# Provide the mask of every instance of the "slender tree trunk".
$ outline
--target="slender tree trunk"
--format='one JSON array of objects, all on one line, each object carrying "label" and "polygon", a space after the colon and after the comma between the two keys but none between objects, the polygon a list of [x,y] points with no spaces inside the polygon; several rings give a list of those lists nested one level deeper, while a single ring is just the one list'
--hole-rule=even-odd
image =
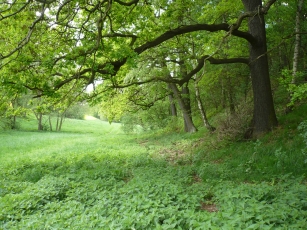
[{"label": "slender tree trunk", "polygon": [[61,131],[64,118],[64,115],[62,115],[60,119],[60,122],[58,131],[60,132]]},{"label": "slender tree trunk", "polygon": [[52,125],[51,116],[49,116],[49,123],[50,131],[52,131]]},{"label": "slender tree trunk", "polygon": [[16,129],[17,128],[16,123],[16,115],[12,115],[10,118],[10,128],[12,129]]},{"label": "slender tree trunk", "polygon": [[[249,18],[248,29],[249,27],[249,32],[253,35],[256,40],[256,42],[251,43],[249,47],[250,53],[250,64],[249,64],[252,81],[253,94],[254,100],[254,106],[253,123],[252,127],[253,131],[252,133],[252,137],[257,138],[263,134],[268,132],[272,130],[278,124],[275,112],[270,82],[268,61],[267,54],[265,22],[263,15],[256,15],[256,16]],[[251,11],[259,9],[262,5],[262,0],[242,0],[245,7],[246,11]]]},{"label": "slender tree trunk", "polygon": [[211,125],[208,120],[206,114],[206,112],[203,105],[200,95],[199,88],[197,83],[199,82],[195,81],[195,93],[198,106],[203,122],[205,127],[211,132],[215,131],[216,128],[212,126]]},{"label": "slender tree trunk", "polygon": [[61,131],[62,125],[64,120],[65,114],[63,113],[60,118],[59,127],[58,131]]},{"label": "slender tree trunk", "polygon": [[11,101],[11,105],[13,112],[12,116],[11,114],[9,118],[10,120],[10,129],[15,129],[17,128],[16,123],[16,121],[15,108],[18,107],[17,94],[14,99]]},{"label": "slender tree trunk", "polygon": [[198,77],[197,76],[194,82],[195,90],[195,92],[196,98],[199,110],[205,127],[211,132],[215,131],[216,129],[215,127],[211,126],[211,125],[208,120],[206,115],[206,111],[205,110],[201,99],[199,90],[198,83],[201,79],[203,75],[203,74]]},{"label": "slender tree trunk", "polygon": [[[169,95],[170,107],[170,112],[171,116],[173,116],[177,117],[177,110],[174,98],[172,94]],[[171,89],[171,88],[168,84],[168,88]]]},{"label": "slender tree trunk", "polygon": [[227,74],[226,73],[227,81],[228,95],[229,105],[230,113],[233,114],[235,114],[235,107],[233,92],[233,87],[231,83],[231,77],[229,75],[228,71],[226,72]]},{"label": "slender tree trunk", "polygon": [[42,112],[41,114],[40,112],[37,117],[38,121],[38,130],[41,131],[43,130],[42,120],[43,116]]},{"label": "slender tree trunk", "polygon": [[59,121],[60,117],[58,112],[56,124],[56,131],[59,131]]},{"label": "slender tree trunk", "polygon": [[[296,37],[295,35],[294,53],[293,57],[292,76],[291,84],[296,86],[297,82],[297,76],[299,60],[300,52],[301,35],[300,34],[301,31],[300,24],[301,13],[303,5],[304,0],[299,0],[298,2],[296,14],[295,29]],[[286,106],[286,113],[290,112],[293,110],[294,106],[295,105],[291,104]],[[294,92],[292,87],[290,87],[289,97],[289,101],[290,103]]]},{"label": "slender tree trunk", "polygon": [[221,91],[222,97],[222,101],[221,105],[222,103],[222,108],[225,109],[226,107],[226,96],[224,82],[223,76],[220,76],[221,82]]},{"label": "slender tree trunk", "polygon": [[298,3],[296,15],[296,20],[295,33],[296,33],[294,50],[293,63],[293,71],[292,84],[296,84],[297,82],[297,78],[298,66],[300,50],[301,37],[300,33],[301,31],[300,27],[300,23],[301,13],[304,1],[305,0],[299,0]]},{"label": "slender tree trunk", "polygon": [[169,85],[171,89],[174,94],[174,95],[177,100],[180,107],[182,111],[185,124],[185,131],[188,132],[193,133],[197,131],[197,130],[188,111],[188,108],[187,108],[185,103],[180,93],[180,92],[177,87],[174,83],[170,83]]}]

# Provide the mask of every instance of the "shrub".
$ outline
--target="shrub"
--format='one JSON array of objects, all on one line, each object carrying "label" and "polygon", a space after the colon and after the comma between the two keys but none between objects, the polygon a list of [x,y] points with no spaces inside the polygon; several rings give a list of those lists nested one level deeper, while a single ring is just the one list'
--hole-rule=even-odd
[{"label": "shrub", "polygon": [[245,134],[249,127],[249,123],[251,122],[252,114],[252,108],[249,104],[245,104],[241,106],[240,107],[238,111],[232,114],[225,114],[218,118],[217,122],[218,124],[217,130],[218,136],[221,139],[232,140],[230,141],[236,140],[240,140],[244,138],[244,134]]}]

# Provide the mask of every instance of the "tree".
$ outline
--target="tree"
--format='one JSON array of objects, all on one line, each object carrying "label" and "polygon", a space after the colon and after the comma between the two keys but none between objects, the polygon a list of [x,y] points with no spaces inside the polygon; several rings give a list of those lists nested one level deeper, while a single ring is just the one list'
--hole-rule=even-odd
[{"label": "tree", "polygon": [[[263,14],[260,14],[256,17],[249,17],[248,28],[249,26],[249,32],[253,38],[249,40],[250,46],[250,51],[249,64],[252,82],[254,101],[253,130],[253,136],[257,137],[264,133],[270,131],[277,126],[277,120],[274,107],[269,73],[269,69],[267,55],[266,33],[265,28],[265,20]],[[260,0],[248,1],[250,0],[242,0],[245,7],[246,11],[250,12],[254,12],[261,9],[262,5],[262,1]],[[273,3],[274,1],[270,1]]]},{"label": "tree", "polygon": [[295,43],[294,47],[293,66],[293,73],[292,82],[290,83],[295,84],[296,82],[296,77],[298,70],[298,61],[300,52],[301,36],[301,21],[302,9],[304,1],[305,0],[299,0],[298,2],[296,15],[295,24]]},{"label": "tree", "polygon": [[[24,53],[26,48],[31,46],[50,47],[50,43],[58,47],[54,41],[60,41],[60,47],[52,50],[52,57],[47,58],[48,53],[42,49],[37,49],[40,55],[35,55],[47,66],[50,72],[47,87],[39,87],[43,90],[41,96],[47,96],[53,94],[66,85],[75,85],[77,81],[79,90],[98,81],[102,81],[111,88],[122,88],[162,80],[166,82],[182,85],[188,82],[202,67],[205,61],[215,64],[244,63],[249,65],[251,74],[254,96],[253,136],[257,137],[263,133],[270,131],[277,123],[273,102],[268,71],[265,25],[264,14],[267,14],[271,6],[276,0],[270,0],[263,6],[260,0],[251,1],[242,0],[245,9],[244,13],[238,14],[242,7],[239,2],[211,1],[207,3],[208,8],[218,10],[207,13],[213,15],[217,13],[218,17],[211,17],[206,24],[202,20],[210,17],[202,17],[202,1],[156,1],[152,3],[136,0],[125,2],[119,0],[95,2],[94,3],[70,1],[59,2],[53,1],[26,2],[20,5],[15,2],[6,2],[2,10],[1,22],[10,23],[9,19],[14,18],[16,24],[18,14],[22,16],[29,14],[33,8],[37,10],[36,17],[28,22],[29,27],[24,36],[15,42],[15,46],[8,49],[1,53],[2,60],[8,60],[4,64],[14,66],[10,61],[19,53]],[[202,55],[195,58],[198,63],[197,67],[190,70],[185,77],[178,79],[173,78],[167,80],[156,77],[143,81],[136,80],[123,85],[123,77],[125,72],[134,67],[138,57],[158,46],[166,43],[176,37],[192,33],[204,34],[208,35],[215,32],[221,35],[218,43],[213,54],[207,55],[205,46]],[[218,52],[225,40],[234,36],[246,40],[250,45],[249,58],[236,57],[232,58],[219,58]],[[244,19],[249,18],[249,32],[245,31]],[[38,62],[30,56],[29,65]],[[39,43],[30,39],[34,37],[42,38]],[[26,81],[23,85],[29,88],[34,87]],[[233,8],[232,12],[225,14],[225,9]],[[216,23],[212,23],[213,18],[217,18]],[[13,80],[12,85],[19,82]]]}]

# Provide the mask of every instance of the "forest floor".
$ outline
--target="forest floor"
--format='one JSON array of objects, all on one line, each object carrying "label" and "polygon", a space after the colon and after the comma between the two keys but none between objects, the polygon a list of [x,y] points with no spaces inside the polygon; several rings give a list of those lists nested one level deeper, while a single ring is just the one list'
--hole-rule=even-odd
[{"label": "forest floor", "polygon": [[194,134],[156,132],[135,134],[124,134],[120,128],[120,124],[110,124],[96,119],[82,120],[65,120],[62,132],[35,132],[35,120],[23,121],[19,131],[0,131],[0,229],[161,229],[307,229],[307,185],[306,180],[307,166],[307,123],[302,123],[306,108],[301,108],[289,115],[280,118],[280,127],[271,133],[256,141],[236,142],[220,141],[215,134],[211,135],[204,128]]}]

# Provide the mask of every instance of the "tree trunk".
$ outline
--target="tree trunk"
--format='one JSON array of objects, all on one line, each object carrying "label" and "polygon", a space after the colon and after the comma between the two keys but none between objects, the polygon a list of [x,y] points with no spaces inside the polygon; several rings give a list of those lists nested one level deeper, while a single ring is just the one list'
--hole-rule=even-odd
[{"label": "tree trunk", "polygon": [[[295,29],[296,36],[295,37],[294,52],[293,59],[292,74],[292,78],[291,83],[293,86],[297,84],[297,77],[298,67],[300,52],[301,35],[300,34],[301,30],[300,27],[300,23],[301,13],[303,5],[304,0],[299,0],[298,2],[296,14]],[[293,110],[294,106],[291,102],[286,108],[286,113],[290,112]],[[294,92],[294,88],[292,87],[290,87],[289,96],[289,101],[290,103]]]},{"label": "tree trunk", "polygon": [[[177,110],[173,95],[171,94],[169,95],[170,107],[170,115],[173,116],[177,117]],[[171,89],[170,85],[169,88],[170,89]]]},{"label": "tree trunk", "polygon": [[193,133],[197,131],[196,127],[194,125],[191,117],[188,111],[188,108],[187,108],[181,95],[180,92],[177,87],[174,83],[170,83],[169,85],[174,94],[175,97],[178,101],[178,103],[182,111],[185,124],[185,131],[188,132]]},{"label": "tree trunk", "polygon": [[64,120],[65,114],[63,113],[60,118],[59,127],[58,126],[58,131],[61,131],[62,125]]},{"label": "tree trunk", "polygon": [[304,0],[299,0],[298,3],[296,15],[296,20],[295,33],[296,33],[294,50],[293,63],[293,71],[292,84],[296,84],[296,80],[298,68],[298,63],[299,57],[300,51],[299,53],[301,40],[300,29],[300,23],[301,13],[303,5]]},{"label": "tree trunk", "polygon": [[10,119],[10,128],[13,129],[17,129],[16,120],[16,115],[12,115]]},{"label": "tree trunk", "polygon": [[226,72],[227,83],[227,87],[229,104],[230,113],[232,114],[235,114],[235,106],[233,92],[233,87],[231,83],[231,77],[229,75],[228,69]]},{"label": "tree trunk", "polygon": [[59,131],[59,117],[60,119],[59,112],[57,116],[56,127],[56,131]]},{"label": "tree trunk", "polygon": [[49,114],[49,123],[50,131],[52,131],[52,125],[51,116]]},{"label": "tree trunk", "polygon": [[[191,128],[194,129],[191,126],[190,122],[191,120],[193,125],[195,129],[195,127],[192,120],[192,113],[190,97],[190,92],[188,86],[188,84],[184,84],[182,87],[181,96],[182,94],[182,100],[185,105],[185,109],[187,110],[188,116],[184,116],[184,126],[185,132],[190,132]],[[193,130],[192,132],[194,132]]]},{"label": "tree trunk", "polygon": [[199,91],[199,87],[198,86],[197,81],[195,81],[195,90],[196,98],[199,110],[205,127],[211,132],[215,131],[216,129],[215,127],[211,126],[211,125],[208,120],[206,114],[205,110],[202,103]]},{"label": "tree trunk", "polygon": [[15,109],[16,105],[15,105],[17,98],[15,98],[11,103],[12,109],[13,111],[13,115],[10,115],[10,128],[12,129],[14,129],[18,128],[16,126],[16,120]]},{"label": "tree trunk", "polygon": [[38,122],[38,130],[41,131],[43,130],[42,120],[43,116],[42,112],[41,114],[40,112],[37,116]]},{"label": "tree trunk", "polygon": [[195,93],[198,106],[203,122],[205,127],[211,132],[215,131],[216,129],[215,127],[211,126],[211,125],[208,120],[206,115],[206,111],[205,110],[201,99],[199,90],[198,83],[201,80],[202,76],[202,75],[198,77],[197,76],[194,82],[195,89]]},{"label": "tree trunk", "polygon": [[[255,37],[255,42],[250,43],[249,47],[250,53],[250,64],[249,64],[252,81],[253,94],[254,100],[254,109],[252,129],[253,128],[252,137],[257,138],[263,134],[268,132],[272,130],[278,124],[275,112],[270,82],[268,61],[267,54],[265,22],[264,15],[258,15],[249,18],[248,28],[251,35]],[[259,9],[262,5],[262,0],[242,0],[245,7],[246,11],[251,11]]]}]

